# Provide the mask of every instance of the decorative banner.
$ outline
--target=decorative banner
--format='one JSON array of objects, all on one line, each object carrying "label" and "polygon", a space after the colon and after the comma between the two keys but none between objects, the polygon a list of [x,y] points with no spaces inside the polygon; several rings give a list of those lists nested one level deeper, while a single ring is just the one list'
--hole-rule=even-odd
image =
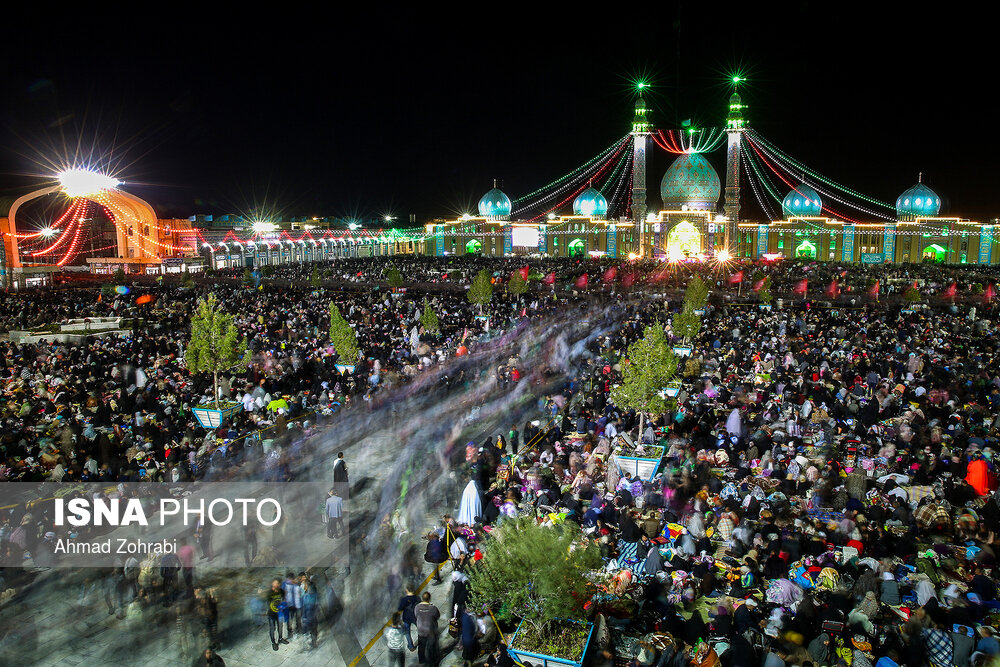
[{"label": "decorative banner", "polygon": [[888,263],[894,262],[895,254],[896,225],[893,221],[885,224],[883,246],[883,262]]},{"label": "decorative banner", "polygon": [[884,254],[880,253],[862,253],[860,256],[860,263],[865,264],[881,264],[887,261]]},{"label": "decorative banner", "polygon": [[503,249],[504,255],[512,254],[513,250],[512,230],[512,226],[508,224],[503,226]]},{"label": "decorative banner", "polygon": [[993,225],[983,225],[981,228],[978,263],[982,265],[990,265],[992,257],[993,229]]},{"label": "decorative banner", "polygon": [[442,226],[438,225],[436,229],[435,237],[436,247],[435,256],[444,256],[444,236]]},{"label": "decorative banner", "polygon": [[606,244],[607,248],[607,256],[611,258],[617,258],[617,244],[615,223],[611,223],[608,227]]},{"label": "decorative banner", "polygon": [[544,223],[538,226],[538,249],[539,253],[543,254],[547,252],[547,238],[546,233],[547,227]]},{"label": "decorative banner", "polygon": [[757,243],[756,258],[760,259],[764,254],[768,253],[768,225],[759,223],[757,231]]},{"label": "decorative banner", "polygon": [[843,228],[844,232],[841,261],[844,262],[854,262],[854,246],[855,226],[852,224],[845,224]]},{"label": "decorative banner", "polygon": [[661,223],[653,223],[654,235],[654,240],[653,244],[654,254],[656,250],[662,250],[661,241]]}]

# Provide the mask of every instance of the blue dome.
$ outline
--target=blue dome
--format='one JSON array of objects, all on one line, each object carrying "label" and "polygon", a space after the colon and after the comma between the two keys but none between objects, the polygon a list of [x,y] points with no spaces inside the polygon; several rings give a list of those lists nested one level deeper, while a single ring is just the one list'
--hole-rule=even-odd
[{"label": "blue dome", "polygon": [[782,210],[786,219],[795,216],[818,216],[822,214],[822,201],[818,193],[812,188],[804,184],[801,184],[789,192],[784,199],[782,203]]},{"label": "blue dome", "polygon": [[495,187],[482,196],[479,201],[478,205],[479,215],[486,217],[491,218],[510,217],[512,206],[510,198],[498,188]]},{"label": "blue dome", "polygon": [[940,197],[927,186],[919,182],[902,193],[897,200],[895,205],[897,217],[901,219],[921,217],[932,217],[938,215],[941,205]]},{"label": "blue dome", "polygon": [[714,210],[721,195],[721,182],[718,174],[708,161],[698,153],[680,155],[668,169],[664,175],[660,187],[664,209],[677,208],[685,205],[691,210]]},{"label": "blue dome", "polygon": [[603,216],[607,214],[608,208],[608,204],[606,198],[596,189],[592,187],[588,187],[573,201],[573,212],[575,215],[590,216]]}]

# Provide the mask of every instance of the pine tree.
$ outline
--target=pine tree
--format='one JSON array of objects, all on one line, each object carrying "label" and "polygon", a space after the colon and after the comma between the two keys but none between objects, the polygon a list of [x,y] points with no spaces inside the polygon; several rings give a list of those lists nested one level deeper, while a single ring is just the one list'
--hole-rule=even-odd
[{"label": "pine tree", "polygon": [[685,303],[685,310],[703,310],[707,304],[709,292],[708,286],[699,275],[695,275],[688,285],[685,294],[684,305]]},{"label": "pine tree", "polygon": [[384,274],[389,286],[393,289],[397,289],[401,287],[404,281],[400,272],[395,266],[390,266],[385,269]]},{"label": "pine tree", "polygon": [[467,292],[467,298],[471,303],[479,305],[481,315],[484,305],[489,303],[492,298],[493,290],[493,286],[487,271],[484,269],[478,272]]},{"label": "pine tree", "polygon": [[431,307],[427,298],[425,297],[423,302],[424,308],[421,318],[421,322],[426,332],[435,333],[440,330],[438,316]]},{"label": "pine tree", "polygon": [[686,303],[684,309],[679,313],[675,313],[672,320],[672,329],[674,334],[680,337],[687,343],[699,333],[701,326],[701,319],[691,308],[690,310]]},{"label": "pine tree", "polygon": [[246,370],[250,364],[251,356],[247,348],[247,342],[239,334],[235,325],[233,316],[224,312],[221,308],[214,294],[210,294],[207,299],[199,299],[195,312],[191,320],[191,339],[185,351],[185,363],[189,371],[193,374],[204,372],[212,373],[216,409],[219,409],[218,377],[220,372]]},{"label": "pine tree", "polygon": [[321,279],[318,266],[314,265],[310,277],[310,284],[315,288],[319,288],[321,285]]},{"label": "pine tree", "polygon": [[645,328],[643,338],[629,346],[627,358],[629,363],[623,366],[621,384],[611,389],[611,400],[616,406],[624,410],[633,409],[640,413],[640,439],[644,426],[644,420],[646,413],[657,415],[667,411],[671,405],[670,400],[661,395],[661,392],[675,376],[677,368],[677,361],[668,342],[662,325],[657,322]]},{"label": "pine tree", "polygon": [[187,288],[192,288],[195,286],[195,282],[193,276],[186,267],[185,267],[182,273],[181,280],[181,286]]},{"label": "pine tree", "polygon": [[250,268],[244,268],[243,277],[243,283],[246,285],[251,285],[253,282],[253,277]]},{"label": "pine tree", "polygon": [[126,275],[123,269],[119,267],[115,271],[113,275],[114,282],[119,285],[124,284],[126,279]]},{"label": "pine tree", "polygon": [[531,626],[538,637],[547,637],[555,619],[581,619],[585,616],[584,604],[589,601],[594,591],[591,573],[602,565],[597,544],[582,538],[578,525],[568,521],[558,526],[543,526],[528,518],[506,520],[491,534],[490,547],[479,562],[469,572],[470,606],[491,608],[501,620],[519,618]]},{"label": "pine tree", "polygon": [[330,339],[342,363],[346,365],[353,365],[357,362],[359,351],[356,335],[348,322],[344,319],[335,303],[330,302]]},{"label": "pine tree", "polygon": [[773,296],[770,289],[771,285],[771,280],[770,276],[764,277],[764,282],[759,292],[759,298],[763,304],[770,304],[773,299]]},{"label": "pine tree", "polygon": [[525,293],[527,289],[527,281],[522,276],[520,271],[514,271],[508,283],[507,288],[508,293],[514,296],[519,296]]},{"label": "pine tree", "polygon": [[903,296],[904,300],[911,304],[919,302],[921,300],[921,296],[920,291],[916,288],[911,286],[904,291]]}]

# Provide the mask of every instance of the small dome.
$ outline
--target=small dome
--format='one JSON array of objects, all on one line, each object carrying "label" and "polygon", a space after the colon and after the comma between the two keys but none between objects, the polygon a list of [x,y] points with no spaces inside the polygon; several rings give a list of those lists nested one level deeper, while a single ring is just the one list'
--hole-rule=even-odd
[{"label": "small dome", "polygon": [[478,207],[479,215],[486,217],[491,218],[510,217],[512,206],[510,198],[502,191],[495,187],[489,191],[479,200]]},{"label": "small dome", "polygon": [[686,205],[690,210],[714,210],[721,195],[721,182],[718,174],[708,161],[698,153],[680,155],[667,170],[662,179],[660,189],[664,208],[679,207]]},{"label": "small dome", "polygon": [[818,216],[822,214],[822,201],[818,193],[812,188],[803,184],[801,184],[789,192],[784,199],[782,203],[782,208],[785,218],[789,218],[795,216]]},{"label": "small dome", "polygon": [[897,200],[895,206],[898,219],[912,219],[918,217],[932,217],[938,215],[941,205],[940,197],[932,190],[922,183],[918,182],[902,193]]},{"label": "small dome", "polygon": [[608,208],[608,204],[606,198],[596,189],[592,187],[588,187],[573,201],[573,212],[575,215],[590,216],[603,216],[607,214]]}]

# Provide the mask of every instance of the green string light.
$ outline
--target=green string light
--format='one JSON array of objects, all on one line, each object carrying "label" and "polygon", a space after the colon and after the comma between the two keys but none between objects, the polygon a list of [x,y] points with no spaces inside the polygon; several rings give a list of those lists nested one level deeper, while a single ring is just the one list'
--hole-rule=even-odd
[{"label": "green string light", "polygon": [[517,205],[531,198],[540,193],[560,185],[572,178],[587,170],[591,166],[605,158],[621,145],[624,140],[630,137],[630,135],[626,135],[620,138],[613,144],[591,160],[561,177],[543,186],[528,194],[513,200],[513,204]]}]

